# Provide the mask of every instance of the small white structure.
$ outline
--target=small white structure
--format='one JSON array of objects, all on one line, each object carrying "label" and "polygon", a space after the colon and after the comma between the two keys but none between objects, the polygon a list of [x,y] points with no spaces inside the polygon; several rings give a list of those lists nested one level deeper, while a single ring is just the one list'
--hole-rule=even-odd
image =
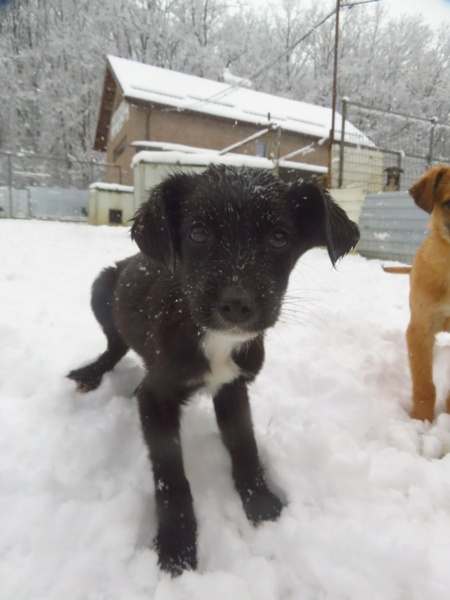
[{"label": "small white structure", "polygon": [[89,198],[88,221],[90,225],[111,225],[113,224],[130,226],[129,220],[134,216],[134,200],[133,187],[114,184],[94,183],[89,187]]},{"label": "small white structure", "polygon": [[[94,225],[111,224],[120,224],[127,225],[143,202],[147,200],[151,189],[163,181],[167,176],[176,172],[197,173],[204,171],[210,164],[220,164],[265,169],[275,173],[278,167],[291,168],[299,172],[297,177],[302,177],[301,167],[306,168],[309,175],[315,173],[322,176],[326,171],[325,167],[306,165],[284,161],[277,162],[266,158],[235,154],[222,155],[211,150],[202,152],[186,147],[168,144],[157,144],[163,147],[155,151],[156,144],[143,142],[134,146],[149,147],[153,150],[142,150],[134,156],[132,164],[134,187],[111,184],[97,183],[91,185],[89,195],[89,223]],[[362,190],[356,189],[334,189],[329,191],[333,197],[346,211],[352,220],[358,222],[364,197]]]},{"label": "small white structure", "polygon": [[211,164],[223,164],[264,169],[274,172],[280,167],[299,171],[298,177],[302,177],[302,172],[320,175],[326,173],[326,168],[319,166],[307,165],[302,163],[286,161],[277,162],[270,159],[233,153],[222,155],[215,151],[195,152],[188,153],[185,151],[171,150],[165,151],[140,151],[134,157],[132,163],[134,186],[134,209],[137,210],[142,203],[146,200],[150,189],[161,182],[169,174],[175,172],[200,172],[204,170]]},{"label": "small white structure", "polygon": [[249,79],[240,77],[232,74],[229,68],[224,68],[222,74],[222,81],[230,85],[240,87],[252,88],[252,83]]},{"label": "small white structure", "polygon": [[349,218],[356,223],[358,224],[365,197],[365,194],[362,189],[344,189],[330,189],[329,192],[332,197],[346,212]]}]

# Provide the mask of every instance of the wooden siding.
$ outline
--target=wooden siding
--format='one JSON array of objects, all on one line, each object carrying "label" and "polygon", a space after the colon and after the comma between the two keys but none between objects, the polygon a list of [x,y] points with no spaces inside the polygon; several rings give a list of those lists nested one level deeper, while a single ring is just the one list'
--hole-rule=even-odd
[{"label": "wooden siding", "polygon": [[[238,142],[264,129],[266,125],[260,125],[242,122],[186,110],[181,111],[165,106],[136,101],[123,97],[122,92],[110,69],[107,67],[104,83],[102,101],[95,144],[95,149],[107,151],[106,161],[110,164],[114,164],[121,168],[121,175],[120,179],[113,178],[116,174],[110,174],[109,182],[132,185],[133,177],[130,165],[136,150],[130,145],[136,141],[150,141],[174,143],[214,150],[220,150]],[[317,138],[289,131],[282,131],[280,142],[279,156],[283,156],[302,148],[309,148],[304,155],[300,154],[289,159],[294,162],[327,167],[327,145],[321,143]],[[120,129],[115,128],[115,135],[111,138],[111,120],[115,112],[120,106],[121,102],[127,102],[129,106],[129,116]],[[236,153],[256,156],[256,139],[236,149]],[[273,153],[277,156],[277,132],[273,131],[270,135]],[[267,145],[268,137],[266,133],[258,139]],[[118,152],[125,143],[125,150]]]},{"label": "wooden siding", "polygon": [[113,110],[114,103],[116,98],[116,91],[118,87],[111,70],[107,67],[105,74],[100,109],[100,116],[98,122],[94,146],[94,150],[105,151],[107,146],[109,126]]}]

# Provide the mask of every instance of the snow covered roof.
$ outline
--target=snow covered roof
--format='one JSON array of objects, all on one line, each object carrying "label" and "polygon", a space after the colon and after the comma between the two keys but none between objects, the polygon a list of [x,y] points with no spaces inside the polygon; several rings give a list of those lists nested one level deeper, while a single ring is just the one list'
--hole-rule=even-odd
[{"label": "snow covered roof", "polygon": [[[272,124],[281,126],[285,130],[303,134],[322,139],[328,138],[331,126],[332,114],[331,109],[268,94],[243,87],[238,87],[228,84],[178,72],[113,56],[108,56],[108,64],[125,98],[129,100],[134,100],[170,106],[178,110],[187,110],[250,123],[267,126],[269,113]],[[350,135],[357,135],[363,145],[374,145],[347,120],[346,131]],[[336,113],[335,136],[339,141],[342,119],[340,113]]]},{"label": "snow covered roof", "polygon": [[[158,145],[167,147],[160,150],[143,150],[139,152],[133,157],[131,165],[133,168],[136,164],[143,163],[154,163],[167,165],[200,166],[207,166],[210,164],[224,164],[274,170],[277,165],[276,161],[266,158],[233,153],[222,155],[215,151],[186,152],[185,150],[172,148],[178,145],[172,144],[158,144]],[[328,171],[326,167],[304,163],[285,161],[279,161],[279,166],[283,168],[304,171],[309,173],[324,174]]]},{"label": "snow covered roof", "polygon": [[131,193],[135,190],[133,186],[129,186],[118,184],[110,184],[102,182],[95,182],[89,185],[89,189],[92,190],[96,189],[106,191],[111,191]]},{"label": "snow covered roof", "polygon": [[135,148],[143,150],[158,151],[177,151],[189,154],[208,153],[214,153],[216,154],[220,152],[209,148],[203,148],[180,144],[157,141],[138,140],[131,143],[130,145]]}]

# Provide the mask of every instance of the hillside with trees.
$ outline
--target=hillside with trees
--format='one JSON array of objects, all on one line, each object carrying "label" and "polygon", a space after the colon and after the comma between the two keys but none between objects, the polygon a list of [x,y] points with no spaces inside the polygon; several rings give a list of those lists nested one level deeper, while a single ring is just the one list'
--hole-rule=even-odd
[{"label": "hillside with trees", "polygon": [[[233,74],[251,79],[255,89],[325,106],[331,106],[334,41],[334,15],[314,30],[314,25],[332,13],[335,3],[317,3],[309,9],[299,0],[289,0],[257,5],[237,0],[114,0],[104,3],[81,0],[14,0],[0,10],[0,150],[50,155],[78,160],[92,160],[97,153],[92,150],[107,53],[212,79],[219,79],[226,66]],[[341,11],[339,56],[338,107],[343,96],[371,106],[429,117],[436,116],[442,122],[450,121],[450,28],[444,24],[437,32],[418,18],[390,16],[383,2],[374,2]],[[305,36],[304,40],[289,51],[296,41]]]}]

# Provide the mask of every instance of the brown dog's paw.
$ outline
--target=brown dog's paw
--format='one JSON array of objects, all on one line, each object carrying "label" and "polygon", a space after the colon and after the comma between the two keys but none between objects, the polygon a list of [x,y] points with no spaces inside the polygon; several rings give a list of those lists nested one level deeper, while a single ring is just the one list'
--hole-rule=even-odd
[{"label": "brown dog's paw", "polygon": [[410,414],[411,418],[420,420],[424,421],[428,421],[431,423],[434,419],[434,408],[431,406],[424,404],[419,404],[414,406]]},{"label": "brown dog's paw", "polygon": [[449,413],[450,415],[450,391],[446,399],[446,413]]}]

